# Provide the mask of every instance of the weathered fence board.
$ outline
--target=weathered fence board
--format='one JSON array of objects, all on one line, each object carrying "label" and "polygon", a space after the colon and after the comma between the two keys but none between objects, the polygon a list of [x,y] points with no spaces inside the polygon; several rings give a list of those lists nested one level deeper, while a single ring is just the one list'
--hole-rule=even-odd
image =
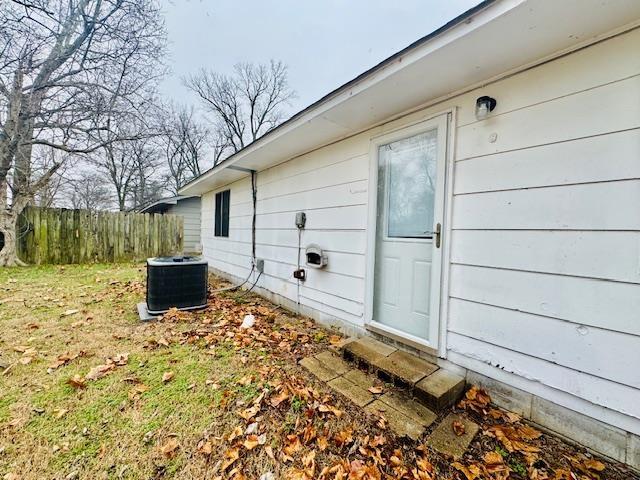
[{"label": "weathered fence board", "polygon": [[177,254],[183,250],[183,218],[175,215],[148,214],[115,212],[95,212],[80,210],[28,207],[19,218],[17,248],[19,257],[25,262],[33,264],[59,264],[105,262],[121,262],[144,259],[148,257]]}]

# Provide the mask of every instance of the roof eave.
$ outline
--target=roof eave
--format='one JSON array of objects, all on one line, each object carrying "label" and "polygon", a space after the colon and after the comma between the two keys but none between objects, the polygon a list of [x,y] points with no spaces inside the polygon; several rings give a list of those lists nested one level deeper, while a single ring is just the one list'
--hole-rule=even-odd
[{"label": "roof eave", "polygon": [[[491,5],[499,2],[502,0],[484,0],[432,32],[421,38],[372,67],[348,82],[330,92],[326,95],[295,114],[284,122],[253,142],[203,173],[182,187],[178,193],[182,195],[200,195],[209,190],[197,187],[204,181],[238,162],[241,158],[268,142],[274,137],[296,122],[304,123],[308,116],[312,117],[320,114],[319,108],[355,86],[359,83],[369,78],[377,72],[396,62],[408,53],[438,36],[465,22]],[[249,174],[238,173],[238,179]],[[525,0],[508,0],[517,3]]]}]

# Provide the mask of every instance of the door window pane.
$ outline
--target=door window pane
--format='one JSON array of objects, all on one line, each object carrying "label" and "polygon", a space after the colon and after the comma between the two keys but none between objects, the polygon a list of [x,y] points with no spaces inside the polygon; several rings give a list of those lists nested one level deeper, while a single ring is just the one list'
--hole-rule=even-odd
[{"label": "door window pane", "polygon": [[386,188],[386,195],[379,195],[378,199],[386,199],[386,205],[379,205],[379,213],[383,208],[386,213],[386,232],[388,237],[428,238],[432,236],[436,176],[437,130],[433,130],[379,147],[379,187]]}]

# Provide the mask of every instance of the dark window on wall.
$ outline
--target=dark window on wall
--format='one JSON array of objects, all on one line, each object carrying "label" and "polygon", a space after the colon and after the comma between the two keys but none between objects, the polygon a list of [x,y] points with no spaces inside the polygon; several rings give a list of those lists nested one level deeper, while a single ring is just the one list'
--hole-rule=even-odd
[{"label": "dark window on wall", "polygon": [[230,200],[230,189],[222,192],[216,193],[215,202],[215,229],[214,233],[216,237],[229,237],[229,222]]}]

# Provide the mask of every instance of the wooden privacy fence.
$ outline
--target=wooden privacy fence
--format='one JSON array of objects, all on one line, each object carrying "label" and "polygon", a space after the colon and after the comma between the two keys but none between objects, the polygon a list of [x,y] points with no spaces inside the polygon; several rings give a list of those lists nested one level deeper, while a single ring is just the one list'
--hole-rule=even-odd
[{"label": "wooden privacy fence", "polygon": [[28,207],[19,218],[17,248],[19,257],[24,261],[31,264],[59,264],[105,262],[121,262],[144,259],[148,257],[170,255],[181,252],[183,247],[183,217],[170,215],[112,212],[94,212],[86,210]]}]

